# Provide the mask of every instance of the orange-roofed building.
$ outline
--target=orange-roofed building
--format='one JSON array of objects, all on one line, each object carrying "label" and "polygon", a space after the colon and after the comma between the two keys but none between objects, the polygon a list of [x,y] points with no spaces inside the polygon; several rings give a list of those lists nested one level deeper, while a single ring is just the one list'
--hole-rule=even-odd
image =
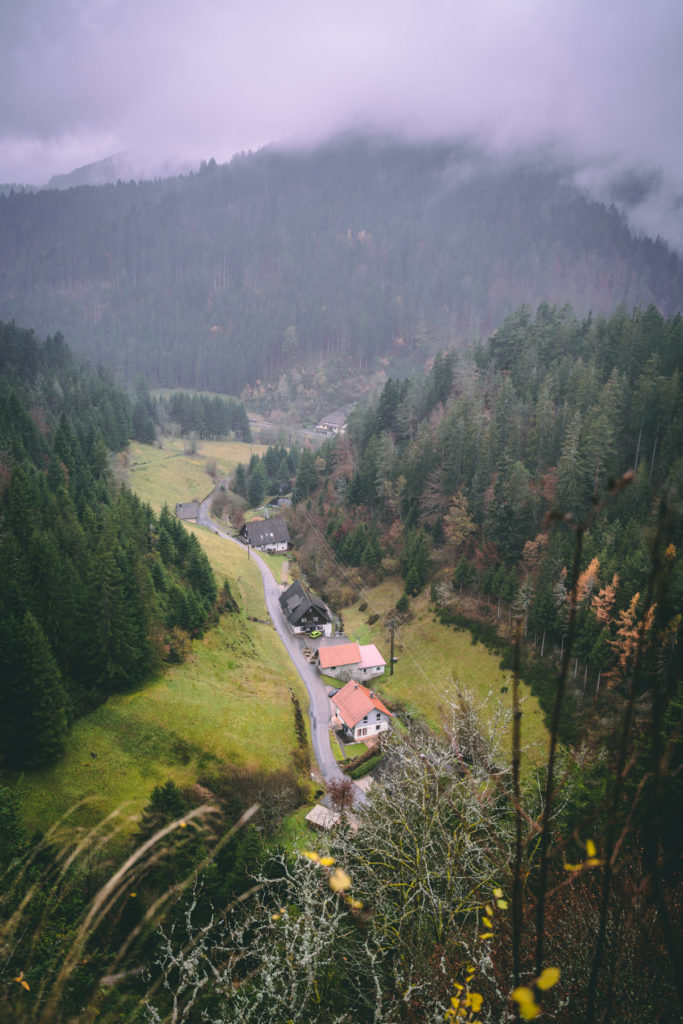
[{"label": "orange-roofed building", "polygon": [[328,644],[319,646],[315,658],[315,662],[323,674],[344,681],[354,680],[359,681],[367,681],[381,675],[384,670],[386,663],[374,644],[363,645],[353,642],[342,644]]},{"label": "orange-roofed building", "polygon": [[348,683],[330,697],[333,713],[341,727],[355,740],[364,740],[388,730],[393,715],[372,690],[351,679]]}]

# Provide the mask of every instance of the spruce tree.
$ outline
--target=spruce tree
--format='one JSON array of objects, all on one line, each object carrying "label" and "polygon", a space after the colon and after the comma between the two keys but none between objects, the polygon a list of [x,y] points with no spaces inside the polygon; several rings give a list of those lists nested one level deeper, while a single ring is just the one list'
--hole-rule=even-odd
[{"label": "spruce tree", "polygon": [[18,769],[32,769],[46,766],[55,762],[63,752],[68,730],[67,698],[62,685],[61,676],[47,640],[36,618],[30,611],[26,611],[14,645],[4,684],[4,707],[1,748],[4,764],[8,767]]}]

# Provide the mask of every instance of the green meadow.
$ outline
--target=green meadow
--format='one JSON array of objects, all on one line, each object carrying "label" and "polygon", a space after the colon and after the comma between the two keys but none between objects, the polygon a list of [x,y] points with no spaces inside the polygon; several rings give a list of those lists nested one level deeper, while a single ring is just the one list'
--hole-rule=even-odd
[{"label": "green meadow", "polygon": [[[92,824],[122,805],[133,816],[141,810],[154,786],[171,779],[181,786],[193,784],[206,769],[219,762],[274,771],[290,766],[296,743],[291,687],[305,712],[309,702],[302,682],[284,653],[273,626],[248,620],[267,618],[259,568],[242,547],[189,524],[208,555],[220,584],[227,577],[241,611],[223,616],[219,624],[193,643],[187,662],[170,668],[136,691],[111,697],[104,706],[74,724],[63,759],[51,769],[7,779],[19,795],[26,827],[44,829],[73,807],[72,820],[79,825]],[[197,456],[185,457],[175,440],[162,450],[136,444],[131,446],[127,485],[155,509],[207,493],[212,484]],[[221,475],[227,475],[239,461],[248,462],[252,445],[206,443],[206,457],[216,457]]]},{"label": "green meadow", "polygon": [[[508,745],[509,739],[505,710],[511,711],[512,688],[509,673],[501,669],[499,657],[480,642],[473,643],[469,631],[452,629],[441,624],[429,606],[428,594],[424,592],[411,600],[409,620],[396,627],[394,638],[396,663],[390,676],[390,632],[383,623],[403,591],[399,580],[392,580],[364,590],[362,600],[343,610],[344,626],[349,637],[361,643],[375,643],[387,662],[384,675],[373,683],[377,692],[391,709],[393,701],[437,731],[447,730],[459,691],[469,692],[488,719],[501,713],[501,742]],[[526,684],[521,683],[523,718],[523,740],[527,767],[542,763],[546,756],[548,735],[541,706]],[[372,614],[380,616],[372,626],[367,623]],[[369,606],[362,612],[357,605],[364,602]]]},{"label": "green meadow", "polygon": [[131,442],[128,452],[118,458],[123,478],[129,488],[157,512],[166,504],[172,509],[178,501],[201,500],[213,489],[214,483],[206,471],[210,460],[215,460],[218,478],[228,476],[233,472],[238,463],[248,464],[252,454],[263,455],[268,448],[263,445],[242,443],[238,442],[198,441],[196,453],[185,452],[186,440],[178,438],[163,438],[163,448]]}]

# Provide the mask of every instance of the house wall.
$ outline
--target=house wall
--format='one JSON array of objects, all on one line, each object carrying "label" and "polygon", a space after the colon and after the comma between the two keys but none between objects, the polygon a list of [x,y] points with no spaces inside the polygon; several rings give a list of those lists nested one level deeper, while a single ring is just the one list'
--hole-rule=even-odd
[{"label": "house wall", "polygon": [[302,623],[297,626],[292,627],[295,635],[302,635],[314,630],[320,630],[325,637],[330,637],[332,634],[332,623],[310,623]]},{"label": "house wall", "polygon": [[335,668],[320,669],[321,674],[334,678],[345,683],[357,678],[357,665],[346,665]]},{"label": "house wall", "polygon": [[367,668],[357,668],[353,677],[361,681],[378,677],[382,675],[384,671],[384,666],[375,666]]},{"label": "house wall", "polygon": [[274,552],[278,553],[281,552],[285,552],[288,550],[288,546],[286,542],[280,542],[276,544],[271,544],[256,546],[254,546],[254,549],[259,551]]},{"label": "house wall", "polygon": [[357,723],[353,731],[353,737],[357,740],[364,740],[380,734],[390,728],[390,719],[382,712],[373,710],[367,717],[367,721],[362,721]]}]

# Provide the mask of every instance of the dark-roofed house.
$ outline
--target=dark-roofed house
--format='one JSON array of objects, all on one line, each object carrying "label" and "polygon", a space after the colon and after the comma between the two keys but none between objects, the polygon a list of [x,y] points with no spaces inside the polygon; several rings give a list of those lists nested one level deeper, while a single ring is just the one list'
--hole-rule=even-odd
[{"label": "dark-roofed house", "polygon": [[286,523],[281,517],[263,520],[255,520],[245,524],[241,531],[241,537],[255,549],[270,552],[286,552],[290,544],[290,539]]},{"label": "dark-roofed house", "polygon": [[279,600],[282,612],[290,627],[295,634],[305,634],[319,629],[325,636],[332,636],[332,614],[321,598],[307,591],[297,579],[291,586],[284,591]]},{"label": "dark-roofed house", "polygon": [[364,740],[389,729],[392,714],[372,690],[352,680],[330,697],[333,713],[346,732],[355,740]]}]

